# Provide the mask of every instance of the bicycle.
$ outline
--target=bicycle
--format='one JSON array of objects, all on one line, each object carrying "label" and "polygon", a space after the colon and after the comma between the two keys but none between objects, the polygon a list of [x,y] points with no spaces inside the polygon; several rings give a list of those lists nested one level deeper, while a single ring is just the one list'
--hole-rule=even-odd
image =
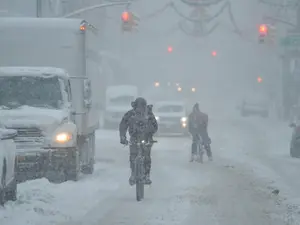
[{"label": "bicycle", "polygon": [[205,147],[203,143],[202,138],[198,133],[197,136],[196,134],[197,139],[195,143],[196,143],[196,154],[194,154],[191,150],[191,157],[190,162],[193,162],[194,161],[194,157],[195,155],[198,156],[196,160],[198,162],[203,163],[203,156],[205,151]]},{"label": "bicycle", "polygon": [[158,142],[155,140],[150,141],[146,142],[145,140],[137,140],[137,141],[133,143],[131,142],[127,143],[130,145],[134,145],[137,146],[138,153],[134,161],[134,171],[136,190],[136,199],[137,201],[141,201],[144,197],[145,174],[144,163],[144,152],[145,152],[147,147],[148,147],[152,144]]}]

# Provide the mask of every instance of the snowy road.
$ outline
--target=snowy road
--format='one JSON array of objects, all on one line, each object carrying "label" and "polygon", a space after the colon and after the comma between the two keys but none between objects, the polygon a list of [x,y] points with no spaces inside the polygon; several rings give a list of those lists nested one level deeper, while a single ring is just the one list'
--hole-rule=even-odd
[{"label": "snowy road", "polygon": [[[153,185],[145,189],[145,200],[139,203],[135,201],[134,189],[128,186],[128,150],[119,145],[117,134],[109,131],[98,131],[97,168],[95,174],[83,177],[78,183],[72,182],[67,182],[63,184],[50,184],[44,179],[27,182],[19,186],[19,200],[15,203],[8,202],[4,209],[0,209],[0,224],[9,225],[27,224],[31,225],[44,224],[75,225],[79,224],[98,225],[115,225],[120,224],[127,225],[165,225],[170,224],[193,225],[203,224],[212,225],[251,225],[255,224],[268,225],[294,225],[299,224],[297,200],[297,192],[300,188],[300,183],[297,178],[300,161],[289,158],[288,153],[289,129],[280,124],[258,118],[236,119],[223,119],[213,118],[210,130],[213,142],[214,162],[207,162],[203,165],[195,163],[188,163],[190,140],[185,138],[158,138],[159,143],[153,147]],[[275,189],[279,189],[281,193],[277,196],[271,193]]]}]

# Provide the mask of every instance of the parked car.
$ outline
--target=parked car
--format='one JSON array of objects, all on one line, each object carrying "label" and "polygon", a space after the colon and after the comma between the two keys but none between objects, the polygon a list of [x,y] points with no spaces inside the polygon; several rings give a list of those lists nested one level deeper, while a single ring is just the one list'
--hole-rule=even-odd
[{"label": "parked car", "polygon": [[156,103],[153,108],[153,111],[156,117],[159,126],[158,135],[163,133],[168,134],[179,134],[188,135],[187,122],[187,110],[185,106],[185,103],[181,101],[162,101]]},{"label": "parked car", "polygon": [[15,174],[16,151],[16,146],[13,139],[17,134],[18,133],[14,130],[9,130],[0,128],[0,205],[2,205],[7,201],[9,200],[14,201],[16,200],[17,188],[17,184]]}]

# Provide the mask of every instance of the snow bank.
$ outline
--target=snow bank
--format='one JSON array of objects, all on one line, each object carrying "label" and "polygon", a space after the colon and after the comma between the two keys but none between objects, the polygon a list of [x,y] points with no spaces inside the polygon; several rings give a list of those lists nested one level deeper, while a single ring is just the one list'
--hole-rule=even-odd
[{"label": "snow bank", "polygon": [[73,220],[79,219],[88,211],[110,194],[116,191],[119,187],[119,183],[110,178],[111,172],[107,171],[107,165],[102,163],[97,165],[94,176],[88,177],[84,177],[78,182],[69,181],[61,184],[54,184],[45,179],[29,181],[18,186],[18,200],[15,202],[9,202],[5,204],[4,208],[0,208],[0,224],[11,225],[21,224],[34,225],[44,224],[42,225],[58,224],[58,222]]}]

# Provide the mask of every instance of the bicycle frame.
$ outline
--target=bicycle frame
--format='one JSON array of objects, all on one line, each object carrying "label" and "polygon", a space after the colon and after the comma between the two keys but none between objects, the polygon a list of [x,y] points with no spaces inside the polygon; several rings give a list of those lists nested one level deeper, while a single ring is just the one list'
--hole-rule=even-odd
[{"label": "bicycle frame", "polygon": [[147,144],[143,141],[140,141],[134,144],[136,145],[138,151],[137,155],[134,161],[135,163],[135,175],[136,183],[144,182],[145,173],[144,168],[144,158],[145,160],[144,153],[146,147],[145,144]]},{"label": "bicycle frame", "polygon": [[[150,146],[151,144],[150,142],[146,142],[143,140],[139,138],[138,138],[136,142],[132,143],[133,142],[128,143],[131,145],[135,145],[137,148],[138,152],[136,157],[134,161],[134,167],[136,190],[136,197],[137,201],[142,201],[140,200],[144,198],[144,191],[145,177],[144,160],[145,158],[144,153],[149,144]],[[157,141],[153,141],[153,143],[155,142]]]},{"label": "bicycle frame", "polygon": [[199,157],[197,160],[199,162],[203,163],[204,147],[203,140],[202,142],[202,137],[198,134],[196,135],[197,139],[192,141],[194,142],[193,143],[197,144],[196,145],[196,153],[191,152],[192,156],[191,155],[192,159],[194,154],[195,155]]}]

